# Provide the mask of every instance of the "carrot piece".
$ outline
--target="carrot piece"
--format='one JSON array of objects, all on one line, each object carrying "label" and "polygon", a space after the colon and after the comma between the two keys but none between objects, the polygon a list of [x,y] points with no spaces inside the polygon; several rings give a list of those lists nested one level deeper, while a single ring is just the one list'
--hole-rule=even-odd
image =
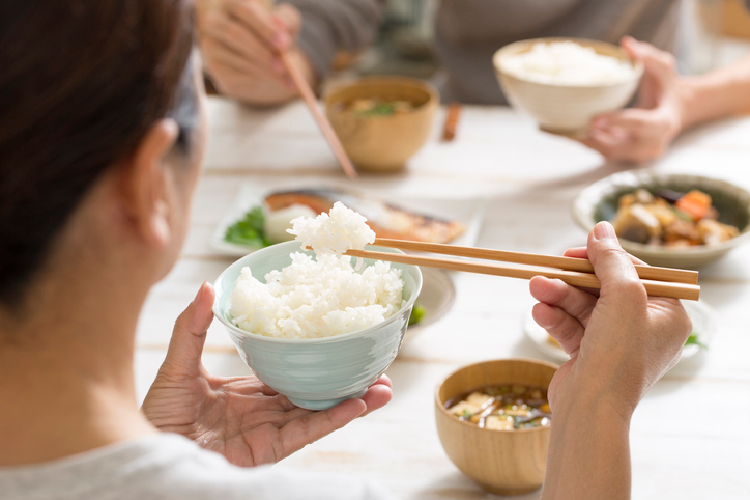
[{"label": "carrot piece", "polygon": [[711,196],[698,190],[691,190],[675,202],[675,207],[686,213],[696,221],[700,220],[705,217],[711,212],[712,202]]}]

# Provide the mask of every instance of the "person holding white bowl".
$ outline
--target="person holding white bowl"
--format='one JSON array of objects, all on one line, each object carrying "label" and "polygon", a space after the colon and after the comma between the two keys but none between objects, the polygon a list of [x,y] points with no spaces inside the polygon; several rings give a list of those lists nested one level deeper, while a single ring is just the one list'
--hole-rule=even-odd
[{"label": "person holding white bowl", "polygon": [[[302,474],[265,467],[383,405],[392,398],[391,381],[382,377],[361,399],[350,399],[327,411],[314,412],[298,408],[253,376],[225,379],[210,375],[200,363],[215,292],[207,283],[177,320],[165,361],[139,410],[136,400],[133,371],[137,319],[152,286],[172,269],[184,241],[205,140],[202,91],[192,60],[192,3],[186,0],[79,0],[75,2],[9,0],[0,17],[0,95],[8,97],[0,108],[0,406],[0,495],[4,500],[227,499],[382,499],[392,495],[375,484],[357,478]],[[531,281],[531,292],[540,302],[534,316],[574,357],[558,371],[548,392],[554,413],[545,498],[627,498],[629,491],[628,423],[641,396],[676,360],[690,330],[689,320],[679,301],[648,298],[626,253],[620,248],[609,224],[601,223],[590,235],[587,250],[573,250],[571,255],[589,257],[603,286],[599,296],[539,277]]]},{"label": "person holding white bowl", "polygon": [[[435,46],[445,80],[440,89],[442,101],[472,104],[505,104],[505,99],[493,74],[492,55],[498,49],[520,39],[548,37],[574,37],[594,39],[622,45],[632,57],[644,63],[645,73],[635,107],[595,118],[591,125],[591,135],[580,142],[598,151],[608,160],[640,163],[662,156],[676,136],[695,125],[739,112],[750,112],[750,56],[701,76],[681,76],[676,69],[686,58],[679,23],[682,2],[678,0],[570,0],[539,1],[519,0],[441,0],[437,12],[435,28]],[[380,20],[379,11],[384,2],[379,0],[283,0],[269,10],[261,0],[196,0],[205,7],[199,17],[200,41],[206,72],[221,92],[250,104],[262,106],[277,105],[296,99],[297,93],[278,57],[279,51],[290,50],[296,64],[313,87],[318,87],[324,79],[338,50],[354,51],[362,49],[374,40]]]}]

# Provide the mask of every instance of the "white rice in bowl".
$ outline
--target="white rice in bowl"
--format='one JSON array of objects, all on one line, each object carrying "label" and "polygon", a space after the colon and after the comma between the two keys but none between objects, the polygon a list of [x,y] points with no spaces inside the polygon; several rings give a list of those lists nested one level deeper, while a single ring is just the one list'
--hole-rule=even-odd
[{"label": "white rice in bowl", "polygon": [[342,202],[337,201],[327,215],[323,213],[315,218],[299,217],[291,221],[293,226],[288,232],[297,236],[295,240],[301,242],[305,246],[311,247],[316,253],[333,253],[340,255],[350,249],[363,250],[366,244],[372,244],[375,239],[375,233],[366,223],[367,219],[346,207]]},{"label": "white rice in bowl", "polygon": [[328,214],[322,214],[316,218],[295,218],[293,232],[304,247],[311,246],[317,251],[315,258],[299,251],[290,255],[292,262],[288,267],[268,273],[263,284],[253,276],[249,268],[244,268],[236,282],[230,300],[229,312],[238,327],[252,333],[279,338],[297,339],[329,337],[372,327],[396,313],[404,304],[401,270],[392,268],[389,262],[377,261],[369,267],[352,267],[352,258],[340,254],[351,248],[361,248],[374,241],[374,233],[365,223],[366,219],[337,202]]},{"label": "white rice in bowl", "polygon": [[573,42],[546,43],[535,44],[528,52],[508,56],[502,60],[501,67],[504,72],[517,78],[538,83],[579,86],[596,85],[607,85],[625,82],[633,78],[635,70],[629,62],[610,56],[599,54],[592,48],[581,46]]}]

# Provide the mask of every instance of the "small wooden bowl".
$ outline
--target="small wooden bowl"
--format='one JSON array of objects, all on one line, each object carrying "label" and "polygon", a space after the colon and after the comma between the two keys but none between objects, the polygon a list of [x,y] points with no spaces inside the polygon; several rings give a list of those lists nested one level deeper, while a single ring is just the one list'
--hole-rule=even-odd
[{"label": "small wooden bowl", "polygon": [[[438,93],[432,85],[420,80],[398,77],[374,78],[363,78],[352,83],[336,86],[326,93],[324,100],[327,116],[340,140],[348,156],[359,169],[377,171],[389,171],[401,169],[409,158],[422,147],[430,135],[435,114],[439,101]],[[360,116],[341,105],[357,99],[379,99],[387,102],[396,101],[407,101],[416,106],[412,111],[384,116]]]},{"label": "small wooden bowl", "polygon": [[510,495],[524,494],[540,488],[544,479],[550,431],[549,426],[509,430],[491,430],[460,420],[451,414],[444,406],[447,400],[475,389],[490,385],[516,383],[547,388],[558,366],[553,364],[535,360],[505,359],[477,363],[463,367],[452,373],[438,385],[435,394],[435,412],[438,435],[443,448],[453,463],[464,473],[479,483],[483,489],[493,494]]}]

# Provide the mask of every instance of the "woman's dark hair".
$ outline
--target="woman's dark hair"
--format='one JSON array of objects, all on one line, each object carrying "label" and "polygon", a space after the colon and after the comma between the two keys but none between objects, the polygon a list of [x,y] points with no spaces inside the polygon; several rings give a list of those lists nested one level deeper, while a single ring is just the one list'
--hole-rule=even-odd
[{"label": "woman's dark hair", "polygon": [[0,4],[0,305],[11,307],[22,303],[25,287],[44,262],[55,239],[88,190],[107,169],[130,155],[156,120],[172,115],[180,125],[179,148],[189,148],[190,128],[195,124],[195,90],[188,60],[193,43],[193,6],[188,0],[3,0]]}]

